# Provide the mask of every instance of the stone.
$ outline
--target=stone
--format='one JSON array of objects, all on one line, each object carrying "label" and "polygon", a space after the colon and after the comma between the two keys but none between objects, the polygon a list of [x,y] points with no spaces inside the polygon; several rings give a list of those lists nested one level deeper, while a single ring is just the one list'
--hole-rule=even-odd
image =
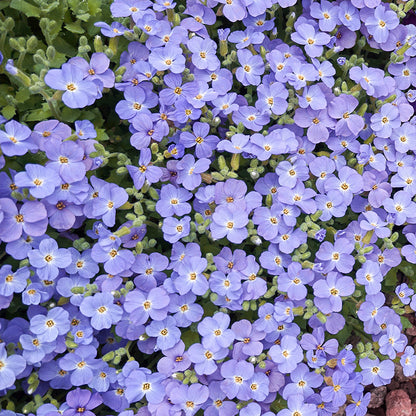
[{"label": "stone", "polygon": [[412,416],[412,406],[411,401],[407,393],[403,390],[399,389],[400,390],[394,390],[389,392],[386,397],[386,416]]},{"label": "stone", "polygon": [[384,403],[384,400],[387,393],[387,387],[385,386],[381,386],[375,388],[371,390],[371,398],[368,407],[369,409],[381,407]]}]

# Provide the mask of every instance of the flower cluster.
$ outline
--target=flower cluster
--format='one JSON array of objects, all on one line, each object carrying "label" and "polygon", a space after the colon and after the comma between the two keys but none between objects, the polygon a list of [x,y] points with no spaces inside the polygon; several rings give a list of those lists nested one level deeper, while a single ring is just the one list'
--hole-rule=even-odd
[{"label": "flower cluster", "polygon": [[0,391],[9,397],[20,390],[36,398],[18,410],[38,416],[124,415],[179,415],[306,416],[329,416],[346,403],[346,416],[364,416],[371,396],[364,387],[388,385],[394,374],[394,359],[408,377],[416,372],[416,356],[403,331],[410,324],[406,316],[416,310],[416,158],[416,121],[413,104],[416,84],[416,25],[400,23],[414,3],[351,0],[302,2],[287,0],[193,0],[172,2],[163,0],[115,0],[110,7],[115,23],[96,22],[112,47],[83,57],[73,57],[59,69],[49,69],[43,81],[68,108],[80,109],[91,105],[109,91],[118,99],[114,111],[120,122],[105,133],[85,117],[71,124],[53,118],[30,127],[14,120],[1,120],[0,238],[6,260],[0,268],[0,308],[8,312],[0,321]]}]

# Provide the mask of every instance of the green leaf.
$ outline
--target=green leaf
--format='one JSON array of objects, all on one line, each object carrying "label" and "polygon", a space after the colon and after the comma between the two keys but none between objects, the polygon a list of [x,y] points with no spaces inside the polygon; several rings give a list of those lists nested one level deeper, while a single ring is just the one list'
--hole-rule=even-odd
[{"label": "green leaf", "polygon": [[400,318],[402,325],[403,329],[412,328],[413,326],[410,322],[408,318],[403,316],[400,316]]},{"label": "green leaf", "polygon": [[383,280],[383,286],[390,287],[396,287],[397,285],[397,268],[395,267],[396,268],[392,268],[386,275]]},{"label": "green leaf", "polygon": [[10,4],[10,7],[15,9],[21,12],[27,16],[28,17],[40,17],[40,9],[29,3],[23,0],[12,0]]},{"label": "green leaf", "polygon": [[0,10],[5,9],[3,8],[9,7],[10,1],[11,0],[0,0]]},{"label": "green leaf", "polygon": [[67,122],[73,122],[78,119],[81,115],[81,111],[78,109],[71,109],[67,107],[65,107],[62,111],[62,118]]},{"label": "green leaf", "polygon": [[2,110],[2,114],[6,119],[10,120],[15,115],[16,111],[15,107],[11,105],[6,105]]},{"label": "green leaf", "polygon": [[23,103],[27,101],[31,95],[29,90],[27,89],[29,88],[21,88],[16,94],[15,98],[19,103]]},{"label": "green leaf", "polygon": [[24,121],[37,121],[44,120],[48,118],[52,115],[48,105],[45,102],[40,109],[33,110],[28,113],[28,115],[23,117]]},{"label": "green leaf", "polygon": [[59,52],[67,56],[76,56],[77,54],[77,49],[75,48],[60,37],[58,37],[54,39],[53,45],[56,49]]},{"label": "green leaf", "polygon": [[66,62],[67,60],[65,54],[58,52],[56,52],[54,58],[51,62],[51,67],[53,67],[58,68],[62,66],[62,64]]},{"label": "green leaf", "polygon": [[80,20],[75,21],[77,22],[73,22],[66,24],[65,23],[65,28],[71,32],[73,33],[80,34],[84,33],[86,31],[81,27],[81,23]]},{"label": "green leaf", "polygon": [[105,131],[105,129],[97,129],[97,136],[96,140],[100,142],[109,140],[109,137]]},{"label": "green leaf", "polygon": [[347,324],[343,329],[336,334],[335,337],[338,341],[340,345],[344,345],[347,339],[350,337],[351,333],[351,326],[350,328]]},{"label": "green leaf", "polygon": [[192,345],[200,342],[198,333],[196,332],[190,331],[186,331],[183,335],[182,339],[185,344],[185,348],[187,349]]},{"label": "green leaf", "polygon": [[88,0],[88,5],[89,13],[93,16],[94,16],[98,14],[102,11],[100,7],[101,5],[101,0]]}]

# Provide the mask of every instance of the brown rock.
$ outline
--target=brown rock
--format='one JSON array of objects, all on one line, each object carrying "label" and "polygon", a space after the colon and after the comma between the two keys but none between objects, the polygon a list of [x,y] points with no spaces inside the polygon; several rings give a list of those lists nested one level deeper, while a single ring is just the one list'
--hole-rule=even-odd
[{"label": "brown rock", "polygon": [[405,332],[407,333],[405,334],[412,336],[416,336],[416,327],[410,327],[412,328],[407,328]]},{"label": "brown rock", "polygon": [[407,393],[403,390],[393,390],[387,394],[386,399],[386,416],[412,416],[412,406],[411,401]]},{"label": "brown rock", "polygon": [[372,414],[369,415],[371,416],[386,416],[385,410],[381,407],[374,409],[371,410]]},{"label": "brown rock", "polygon": [[413,382],[412,381],[409,381],[402,383],[402,388],[408,395],[412,402],[415,402],[416,400],[416,388]]},{"label": "brown rock", "polygon": [[400,384],[394,377],[389,385],[387,385],[387,387],[388,391],[392,391],[397,390],[400,388]]},{"label": "brown rock", "polygon": [[375,388],[371,390],[371,398],[368,407],[369,409],[377,408],[383,405],[385,397],[387,393],[387,387],[385,386],[381,386]]},{"label": "brown rock", "polygon": [[338,411],[334,414],[332,415],[335,416],[345,416],[345,409],[347,405],[345,404],[341,406]]}]

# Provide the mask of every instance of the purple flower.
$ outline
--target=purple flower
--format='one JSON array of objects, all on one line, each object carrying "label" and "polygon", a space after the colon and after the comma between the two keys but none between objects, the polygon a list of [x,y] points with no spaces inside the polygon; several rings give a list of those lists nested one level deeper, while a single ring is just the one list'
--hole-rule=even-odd
[{"label": "purple flower", "polygon": [[262,58],[258,55],[254,55],[248,50],[244,49],[237,51],[237,55],[241,66],[237,68],[236,75],[237,79],[245,86],[250,85],[260,85],[261,76],[264,72],[264,63]]},{"label": "purple flower", "polygon": [[322,376],[313,372],[309,372],[308,366],[301,362],[296,368],[290,375],[292,383],[288,383],[284,388],[282,394],[283,398],[287,400],[290,396],[301,394],[306,398],[312,395],[314,392],[313,388],[317,388],[321,386],[323,380]]},{"label": "purple flower", "polygon": [[287,409],[282,410],[277,413],[277,416],[292,416],[297,413],[300,415],[318,416],[318,412],[316,404],[307,404],[303,401],[305,401],[304,396],[300,394],[296,394],[288,397],[287,402]]},{"label": "purple flower", "polygon": [[405,223],[408,218],[414,218],[414,214],[416,209],[416,204],[412,200],[411,196],[408,192],[404,191],[399,191],[391,198],[387,198],[383,203],[384,207],[386,211],[392,214],[393,220],[395,225],[401,225]]},{"label": "purple flower", "polygon": [[116,275],[130,269],[134,262],[134,257],[133,253],[129,250],[120,250],[117,245],[116,247],[110,246],[105,248],[99,245],[100,244],[95,244],[92,249],[91,256],[93,260],[100,263],[104,263],[104,270],[112,275]]},{"label": "purple flower", "polygon": [[165,47],[161,48],[156,48],[152,50],[150,54],[148,59],[150,64],[158,71],[164,71],[168,69],[175,74],[179,74],[183,72],[185,68],[185,58],[183,55],[182,49],[177,46],[166,45]]},{"label": "purple flower", "polygon": [[364,121],[362,117],[355,114],[351,114],[358,105],[358,100],[353,96],[345,94],[341,94],[340,96],[336,97],[329,103],[328,114],[332,117],[339,120],[338,121],[335,127],[335,133],[344,137],[352,135],[357,136],[364,127]]},{"label": "purple flower", "polygon": [[45,76],[44,82],[53,89],[65,91],[62,97],[63,102],[70,108],[82,108],[93,103],[98,98],[101,96],[102,82],[98,80],[93,81],[88,80],[84,80],[84,71],[77,66],[69,63],[63,64],[61,69],[51,69]]},{"label": "purple flower", "polygon": [[152,165],[151,158],[152,156],[150,148],[143,148],[140,153],[140,155],[138,163],[138,167],[131,165],[126,166],[133,181],[134,185],[137,190],[141,190],[146,180],[150,184],[158,182],[161,177],[163,173],[161,168]]},{"label": "purple flower", "polygon": [[280,344],[272,346],[269,351],[269,354],[271,358],[278,366],[279,371],[284,374],[292,372],[296,368],[298,363],[303,360],[303,354],[302,350],[297,341],[296,337],[289,335],[284,335],[281,340]]},{"label": "purple flower", "polygon": [[163,185],[161,190],[160,197],[156,204],[156,210],[161,216],[165,217],[169,217],[174,215],[181,216],[190,213],[191,209],[190,204],[186,202],[192,197],[191,193],[185,189],[176,187],[170,184],[166,185]]},{"label": "purple flower", "polygon": [[394,359],[397,353],[403,352],[407,343],[407,338],[405,334],[402,334],[401,328],[396,326],[397,325],[389,324],[388,323],[386,333],[382,335],[378,341],[380,348],[379,350],[381,354],[388,355],[390,359]]},{"label": "purple flower", "polygon": [[323,242],[320,247],[316,254],[316,258],[324,262],[323,265],[325,272],[331,271],[335,268],[341,273],[349,273],[352,269],[355,263],[355,259],[350,253],[354,250],[354,246],[352,242],[345,238],[338,238],[334,244],[327,241]]},{"label": "purple flower", "polygon": [[321,279],[314,283],[313,287],[314,291],[316,305],[323,313],[340,312],[342,308],[342,297],[350,296],[355,290],[355,285],[352,279],[348,276],[341,276],[335,272],[330,272],[325,280]]},{"label": "purple flower", "polygon": [[69,313],[61,307],[55,307],[48,311],[47,315],[38,314],[31,318],[30,323],[30,331],[38,336],[39,340],[43,342],[50,342],[56,340],[59,335],[65,334],[69,331],[70,327],[69,317]]},{"label": "purple flower", "polygon": [[217,351],[223,348],[228,348],[231,344],[235,337],[233,331],[230,329],[228,329],[230,322],[230,317],[222,312],[218,312],[212,317],[205,317],[198,325],[198,331],[202,338],[202,343],[204,347],[209,349],[213,351]]},{"label": "purple flower", "polygon": [[250,136],[239,133],[232,135],[231,140],[225,139],[220,141],[217,146],[217,150],[224,150],[230,153],[241,153],[250,150]]},{"label": "purple flower", "polygon": [[369,211],[371,212],[366,212],[362,214],[366,219],[360,221],[360,228],[366,231],[374,230],[375,234],[380,238],[385,238],[390,236],[391,232],[390,228],[385,227],[387,224],[387,222],[382,221],[380,217],[375,212]]},{"label": "purple flower", "polygon": [[368,358],[362,358],[359,362],[361,368],[362,380],[362,384],[365,385],[373,384],[376,387],[389,384],[391,380],[394,375],[394,363],[389,360],[385,360],[380,362],[378,358],[373,360]]},{"label": "purple flower", "polygon": [[65,183],[71,183],[80,181],[85,177],[86,169],[84,162],[84,149],[78,144],[71,141],[66,141],[57,146],[47,146],[46,150],[46,154],[50,161],[47,163],[47,167],[51,168],[57,172]]},{"label": "purple flower", "polygon": [[91,411],[102,403],[102,399],[99,393],[92,394],[89,390],[82,390],[78,388],[69,392],[66,397],[66,403],[68,404],[69,408],[64,411],[63,416],[94,416],[95,413]]},{"label": "purple flower", "polygon": [[319,20],[319,27],[321,31],[332,32],[334,29],[340,22],[338,18],[338,6],[328,1],[324,0],[320,2],[312,3],[310,6],[310,12],[311,16]]},{"label": "purple flower", "polygon": [[349,30],[353,32],[359,29],[361,25],[360,15],[358,10],[349,2],[343,2],[339,4],[338,17],[341,23],[346,26]]},{"label": "purple flower", "polygon": [[167,316],[163,321],[157,321],[153,320],[146,328],[146,334],[152,337],[156,337],[156,347],[160,349],[165,350],[174,347],[179,340],[181,335],[181,331],[177,328],[175,319],[171,316]]},{"label": "purple flower", "polygon": [[109,58],[103,53],[102,52],[98,53],[93,53],[89,64],[84,58],[78,57],[72,58],[67,62],[78,67],[84,72],[84,79],[90,81],[95,80],[99,80],[105,88],[112,88],[114,85],[115,77],[114,72],[108,69],[110,62]]},{"label": "purple flower", "polygon": [[352,200],[353,194],[356,194],[362,190],[363,186],[363,177],[359,174],[353,169],[347,166],[340,168],[338,173],[339,179],[334,176],[327,179],[325,183],[325,192],[334,189],[340,191],[343,196],[344,200],[347,204],[350,204]]},{"label": "purple flower", "polygon": [[237,354],[241,351],[244,355],[249,356],[256,356],[260,354],[263,350],[263,345],[261,340],[263,340],[266,334],[263,332],[256,330],[248,320],[244,319],[233,323],[231,328],[235,335],[235,339],[240,342],[234,343],[234,349]]},{"label": "purple flower", "polygon": [[196,162],[194,157],[190,154],[186,154],[177,164],[178,174],[177,180],[178,184],[182,184],[185,188],[191,191],[192,190],[199,186],[202,180],[200,174],[207,171],[211,163],[209,159],[205,158],[199,159]]},{"label": "purple flower", "polygon": [[190,225],[191,217],[186,216],[180,219],[177,219],[173,217],[168,217],[163,221],[162,230],[164,234],[164,238],[170,243],[174,243],[178,241],[183,237],[188,236],[190,231]]},{"label": "purple flower", "polygon": [[371,128],[375,133],[378,137],[387,138],[391,136],[394,129],[399,128],[401,123],[399,113],[398,107],[390,103],[388,103],[383,105],[380,109],[378,113],[374,114],[371,118]]},{"label": "purple flower", "polygon": [[129,30],[119,22],[112,22],[111,26],[104,22],[97,22],[93,25],[101,28],[101,32],[104,36],[109,37],[113,37],[122,36],[126,31],[128,32],[132,32]]},{"label": "purple flower", "polygon": [[204,347],[201,343],[196,343],[191,345],[187,352],[187,355],[192,363],[194,364],[195,372],[199,375],[210,375],[214,373],[217,369],[216,360],[221,360],[225,358],[228,354],[228,348],[222,348],[219,350],[214,352]]},{"label": "purple flower", "polygon": [[291,263],[288,267],[288,273],[283,273],[278,276],[278,288],[280,291],[287,292],[288,298],[292,300],[302,300],[306,298],[307,292],[307,288],[304,286],[309,283],[314,279],[315,275],[312,270],[303,270],[301,265],[298,263]]},{"label": "purple flower", "polygon": [[46,238],[40,242],[38,249],[34,249],[28,253],[29,260],[31,265],[36,268],[37,273],[40,278],[46,280],[53,280],[58,276],[59,268],[64,269],[71,263],[71,255],[68,249],[60,248],[55,240],[50,238]]},{"label": "purple flower", "polygon": [[209,398],[206,403],[204,407],[204,414],[208,416],[235,416],[238,412],[236,405],[233,401],[225,400],[226,394],[221,390],[221,381],[213,381],[208,385],[209,391]]},{"label": "purple flower", "polygon": [[182,410],[187,416],[191,416],[195,414],[207,400],[209,395],[208,387],[197,383],[187,386],[182,384],[175,388],[171,390],[170,395],[171,401],[173,404],[173,411],[178,411]]},{"label": "purple flower", "polygon": [[403,246],[401,250],[401,254],[405,257],[408,262],[415,264],[416,262],[416,235],[413,233],[408,233],[407,232],[406,237],[410,244]]},{"label": "purple flower", "polygon": [[[137,131],[148,134],[150,130],[149,138],[154,133],[150,131],[153,127],[153,122],[150,126],[148,117],[141,122],[140,121],[143,114],[150,116],[150,108],[153,108],[157,103],[157,96],[150,90],[141,86],[129,87],[124,90],[124,100],[119,101],[116,106],[115,109],[120,118],[124,120],[135,120],[137,117],[139,124],[135,126]],[[150,141],[146,142],[143,137],[140,142],[148,143],[143,146],[144,148]],[[132,140],[135,144],[136,139]],[[146,126],[148,129],[146,132]]]},{"label": "purple flower", "polygon": [[226,394],[229,399],[236,397],[241,400],[246,400],[250,399],[248,392],[249,384],[248,386],[248,381],[254,374],[254,369],[253,364],[243,361],[239,361],[232,359],[222,364],[221,369],[221,374],[224,379],[221,383],[221,388]]},{"label": "purple flower", "polygon": [[204,312],[202,306],[196,303],[195,304],[196,296],[192,292],[188,292],[186,295],[182,295],[174,294],[170,296],[169,312],[174,313],[174,317],[176,321],[177,327],[187,327],[193,322],[199,322],[202,317]]},{"label": "purple flower", "polygon": [[106,292],[107,293],[96,293],[95,295],[84,298],[80,306],[80,310],[82,314],[91,318],[91,324],[94,329],[100,330],[105,328],[109,328],[120,320],[122,315],[122,309],[113,303],[114,299],[112,295]]},{"label": "purple flower", "polygon": [[411,85],[415,87],[416,85],[416,81],[415,77],[416,71],[416,59],[412,58],[406,62],[402,63],[390,64],[388,68],[389,73],[393,75],[396,82],[397,88],[403,91],[408,89]]},{"label": "purple flower", "polygon": [[22,356],[15,353],[9,356],[7,356],[6,344],[4,342],[0,344],[0,363],[2,364],[0,370],[0,389],[3,390],[13,386],[17,376],[18,376],[25,370],[26,366],[26,360]]},{"label": "purple flower", "polygon": [[181,339],[174,347],[163,351],[164,356],[158,361],[157,365],[157,369],[159,372],[168,376],[172,375],[174,372],[183,371],[189,368],[191,364],[188,354],[184,354],[185,348],[184,342]]},{"label": "purple flower", "polygon": [[3,153],[7,156],[20,156],[25,154],[29,150],[36,150],[37,146],[30,141],[31,134],[31,130],[25,125],[21,124],[14,120],[11,120],[4,125],[5,131],[0,130],[0,147]]},{"label": "purple flower", "polygon": [[125,381],[126,388],[125,391],[126,398],[131,402],[136,402],[141,400],[145,396],[149,403],[160,403],[163,399],[165,395],[165,389],[162,382],[165,378],[164,374],[155,373],[149,374],[143,369],[135,369],[129,373]]},{"label": "purple flower", "polygon": [[135,324],[142,324],[146,323],[149,317],[152,319],[160,321],[166,318],[167,314],[167,307],[169,304],[169,297],[166,291],[160,287],[151,289],[147,295],[139,290],[135,290],[128,293],[123,306],[126,312],[130,313],[131,319]]},{"label": "purple flower", "polygon": [[27,201],[18,209],[13,201],[8,198],[0,198],[0,239],[5,242],[13,242],[17,240],[21,237],[23,232],[32,237],[39,237],[45,234],[48,224],[47,213],[45,207],[41,202],[35,201]]},{"label": "purple flower", "polygon": [[217,47],[215,42],[210,39],[204,39],[198,36],[193,36],[187,43],[187,47],[192,53],[192,61],[195,66],[199,69],[207,69],[213,71],[217,69],[220,65],[220,62],[216,55],[216,51]]},{"label": "purple flower", "polygon": [[209,135],[210,128],[209,124],[205,123],[195,122],[193,125],[193,133],[187,132],[181,133],[180,138],[180,143],[184,145],[185,148],[191,148],[195,145],[195,154],[197,158],[208,158],[212,155],[212,151],[216,148],[217,143],[219,142],[219,138],[213,135]]},{"label": "purple flower", "polygon": [[30,270],[26,267],[19,268],[16,272],[12,272],[12,266],[5,264],[0,269],[0,296],[9,296],[15,293],[20,293],[26,288],[27,284],[27,280],[30,275]]},{"label": "purple flower", "polygon": [[207,259],[195,257],[189,257],[191,258],[184,259],[176,269],[178,276],[173,278],[175,287],[180,295],[184,295],[191,291],[192,293],[203,296],[209,287],[206,277],[203,273],[207,266]]},{"label": "purple flower", "polygon": [[334,406],[340,406],[345,403],[347,394],[351,394],[354,390],[355,385],[354,381],[349,379],[349,375],[345,372],[337,370],[332,374],[332,379],[333,385],[331,386],[324,387],[321,392],[321,395],[324,401],[333,403]]},{"label": "purple flower", "polygon": [[403,372],[406,377],[410,377],[414,375],[416,368],[416,360],[415,351],[413,347],[407,346],[404,353],[401,357],[400,360],[400,364],[401,364],[403,368]]},{"label": "purple flower", "polygon": [[78,137],[82,140],[84,140],[97,137],[97,133],[93,124],[88,120],[79,120],[75,121],[75,131]]},{"label": "purple flower", "polygon": [[224,0],[219,0],[220,3],[224,4],[222,11],[224,15],[229,21],[234,22],[242,20],[247,17],[247,11],[245,7],[246,3],[242,0],[234,0],[230,1]]},{"label": "purple flower", "polygon": [[20,187],[29,188],[31,195],[36,198],[44,198],[52,194],[57,186],[61,183],[60,178],[56,175],[54,170],[40,165],[30,164],[25,165],[25,171],[17,173],[15,177],[15,184]]},{"label": "purple flower", "polygon": [[248,232],[246,228],[248,221],[248,217],[246,213],[241,211],[238,207],[233,207],[229,206],[218,206],[212,216],[213,221],[210,225],[211,234],[213,239],[219,239],[225,237],[230,241],[237,244],[241,243],[248,236]]},{"label": "purple flower", "polygon": [[370,16],[365,19],[365,25],[369,33],[373,36],[375,41],[379,43],[383,43],[386,42],[389,36],[389,31],[395,29],[399,24],[399,19],[397,15],[394,11],[385,8],[384,5],[378,5],[374,10],[374,15]]},{"label": "purple flower", "polygon": [[296,32],[291,34],[291,39],[295,42],[301,45],[305,45],[305,50],[308,56],[312,58],[317,57],[321,55],[323,50],[323,45],[327,45],[331,38],[328,34],[317,31],[315,29],[312,25],[305,23],[301,23],[296,26]]}]

